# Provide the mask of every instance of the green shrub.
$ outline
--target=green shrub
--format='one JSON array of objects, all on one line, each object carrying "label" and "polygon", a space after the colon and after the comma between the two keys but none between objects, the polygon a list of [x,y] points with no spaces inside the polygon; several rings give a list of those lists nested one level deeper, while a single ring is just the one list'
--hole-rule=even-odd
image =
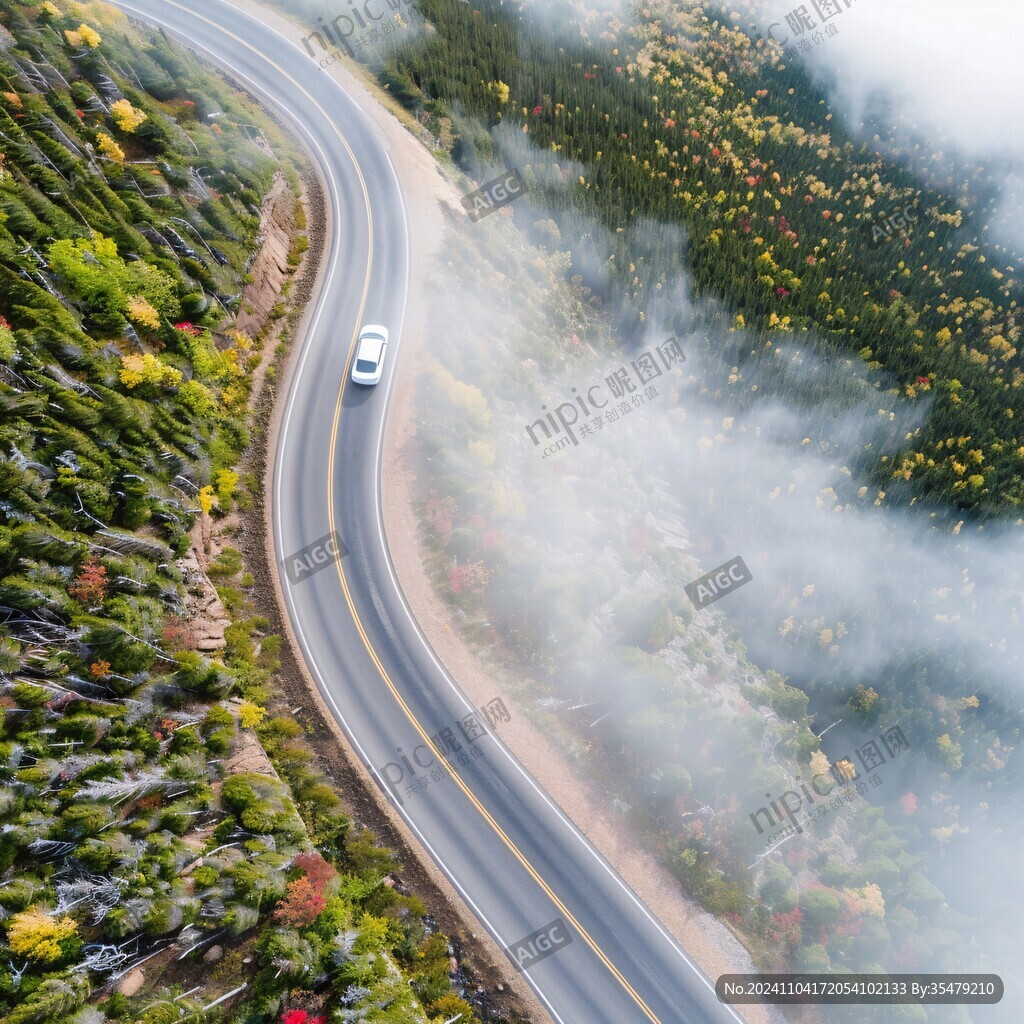
[{"label": "green shrub", "polygon": [[823,889],[812,889],[802,891],[799,895],[798,905],[803,912],[805,920],[808,926],[814,928],[822,928],[831,926],[838,918],[842,905],[841,899],[837,893]]}]

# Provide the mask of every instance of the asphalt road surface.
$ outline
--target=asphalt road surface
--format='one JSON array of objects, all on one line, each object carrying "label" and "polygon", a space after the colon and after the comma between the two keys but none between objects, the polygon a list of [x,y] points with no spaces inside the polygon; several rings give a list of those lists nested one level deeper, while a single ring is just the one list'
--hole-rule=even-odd
[{"label": "asphalt road surface", "polygon": [[[473,738],[487,718],[448,677],[416,624],[397,583],[382,526],[379,486],[383,429],[401,341],[409,277],[409,248],[403,195],[381,137],[357,105],[303,48],[223,0],[117,0],[122,10],[162,27],[214,61],[278,111],[306,141],[327,182],[333,239],[309,333],[303,341],[285,409],[274,478],[273,521],[287,610],[309,667],[327,701],[371,772],[427,850],[501,948],[523,950],[513,958],[554,1020],[566,1024],[717,1024],[741,1019],[715,998],[713,986],[646,907],[500,742],[501,722]],[[347,380],[356,334],[366,321],[387,325],[392,333],[381,384],[361,389]]]}]

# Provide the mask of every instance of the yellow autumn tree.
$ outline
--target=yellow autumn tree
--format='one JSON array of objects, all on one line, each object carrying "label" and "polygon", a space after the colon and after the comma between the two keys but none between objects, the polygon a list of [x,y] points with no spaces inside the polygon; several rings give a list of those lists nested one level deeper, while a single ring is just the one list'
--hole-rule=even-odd
[{"label": "yellow autumn tree", "polygon": [[77,934],[77,923],[70,918],[65,917],[58,920],[48,915],[39,907],[32,907],[15,915],[11,919],[7,926],[7,943],[13,954],[44,962],[51,962],[59,959],[63,952],[59,943]]},{"label": "yellow autumn tree", "polygon": [[130,101],[126,99],[121,99],[112,104],[111,111],[117,125],[123,132],[134,133],[138,127],[147,120],[148,116],[145,112],[133,107]]},{"label": "yellow autumn tree", "polygon": [[125,387],[132,389],[140,385],[143,381],[144,362],[141,355],[122,356],[119,378]]},{"label": "yellow autumn tree", "polygon": [[224,406],[229,410],[243,409],[247,403],[249,393],[247,388],[239,384],[230,384],[221,391],[221,400]]},{"label": "yellow autumn tree", "polygon": [[211,485],[206,485],[200,491],[198,495],[198,501],[201,509],[204,514],[209,514],[218,503],[217,497]]},{"label": "yellow autumn tree", "polygon": [[850,907],[855,916],[866,914],[882,919],[885,915],[885,901],[880,887],[873,882],[861,888],[843,888],[843,894],[848,901]]},{"label": "yellow autumn tree", "polygon": [[827,756],[822,750],[817,750],[811,755],[810,766],[814,778],[820,775],[828,775],[831,765]]},{"label": "yellow autumn tree", "polygon": [[510,87],[504,82],[499,80],[488,83],[487,89],[496,97],[499,103],[504,104],[508,102],[510,97]]},{"label": "yellow autumn tree", "polygon": [[950,734],[946,733],[940,736],[935,740],[940,756],[949,771],[957,771],[962,767],[963,759],[963,751],[962,746],[951,738]]},{"label": "yellow autumn tree", "polygon": [[253,339],[245,332],[237,330],[232,330],[227,333],[232,339],[234,349],[241,354],[250,352],[253,347]]},{"label": "yellow autumn tree", "polygon": [[246,729],[253,729],[261,723],[267,713],[266,708],[250,701],[246,700],[241,702],[239,709],[239,716],[241,726]]},{"label": "yellow autumn tree", "polygon": [[99,133],[97,139],[97,144],[99,151],[116,163],[123,165],[125,161],[125,154],[123,150],[112,137],[104,133]]},{"label": "yellow autumn tree", "polygon": [[93,49],[99,46],[102,41],[100,35],[96,31],[86,24],[82,22],[77,30],[65,30],[64,34],[66,40],[70,46],[75,47],[86,46]]},{"label": "yellow autumn tree", "polygon": [[160,326],[159,314],[149,301],[140,296],[129,296],[127,304],[127,316],[132,322],[155,330]]},{"label": "yellow autumn tree", "polygon": [[122,357],[119,377],[123,385],[130,390],[142,384],[157,386],[177,386],[183,378],[179,370],[164,363],[152,354],[148,353],[144,355],[134,354]]},{"label": "yellow autumn tree", "polygon": [[437,384],[444,390],[446,399],[472,420],[475,427],[485,427],[491,422],[492,414],[487,399],[477,387],[459,380],[449,371],[439,363],[432,363],[430,370]]},{"label": "yellow autumn tree", "polygon": [[853,709],[866,714],[870,712],[873,706],[878,699],[879,695],[873,687],[866,687],[860,683],[856,688],[848,703]]},{"label": "yellow autumn tree", "polygon": [[237,472],[229,469],[225,469],[217,472],[215,479],[217,496],[221,502],[227,502],[231,500],[236,490],[239,477]]}]

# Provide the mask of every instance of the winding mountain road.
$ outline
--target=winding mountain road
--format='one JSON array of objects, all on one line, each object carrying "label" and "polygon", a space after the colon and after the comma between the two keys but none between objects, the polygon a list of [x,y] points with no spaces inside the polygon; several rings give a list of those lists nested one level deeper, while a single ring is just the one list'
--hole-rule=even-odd
[{"label": "winding mountain road", "polygon": [[[305,140],[326,182],[331,237],[309,330],[302,343],[283,414],[272,495],[275,547],[286,570],[281,579],[289,616],[306,663],[350,741],[426,850],[503,949],[543,930],[527,948],[548,953],[525,964],[525,977],[554,1020],[563,1024],[734,1024],[742,1018],[715,998],[713,983],[697,968],[648,909],[500,742],[500,730],[470,740],[461,723],[476,710],[445,671],[413,619],[394,573],[382,524],[380,489],[382,440],[395,368],[402,355],[402,330],[409,278],[409,238],[402,191],[379,131],[337,83],[293,40],[223,0],[116,0],[125,13],[160,26],[218,64],[277,110]],[[365,321],[386,324],[392,334],[382,382],[362,390],[347,380],[356,334]],[[342,558],[330,558],[331,544],[316,544],[331,535],[340,539]],[[451,773],[432,781],[446,753]]]}]

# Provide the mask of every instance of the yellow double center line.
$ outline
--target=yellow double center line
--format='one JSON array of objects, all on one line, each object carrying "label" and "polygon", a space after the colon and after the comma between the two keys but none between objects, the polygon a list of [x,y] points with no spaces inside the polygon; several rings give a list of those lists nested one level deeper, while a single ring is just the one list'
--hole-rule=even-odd
[{"label": "yellow double center line", "polygon": [[[369,655],[394,698],[426,745],[449,770],[456,784],[517,860],[565,917],[653,1024],[661,1024],[660,1020],[606,955],[572,913],[552,890],[508,835],[468,787],[437,747],[415,716],[390,678],[365,631],[355,607],[339,557],[335,564],[351,617]],[[327,112],[299,82],[269,57],[261,53],[246,40],[208,18],[189,9],[174,0],[164,0],[168,4],[219,31],[258,56],[294,86],[331,126],[352,162],[363,194],[367,213],[369,259],[361,297],[357,323],[361,323],[371,277],[373,242],[373,224],[370,199],[358,161],[342,132]],[[331,532],[336,532],[333,484],[339,425],[345,387],[358,333],[352,339],[334,413],[328,470],[328,515]]]}]

